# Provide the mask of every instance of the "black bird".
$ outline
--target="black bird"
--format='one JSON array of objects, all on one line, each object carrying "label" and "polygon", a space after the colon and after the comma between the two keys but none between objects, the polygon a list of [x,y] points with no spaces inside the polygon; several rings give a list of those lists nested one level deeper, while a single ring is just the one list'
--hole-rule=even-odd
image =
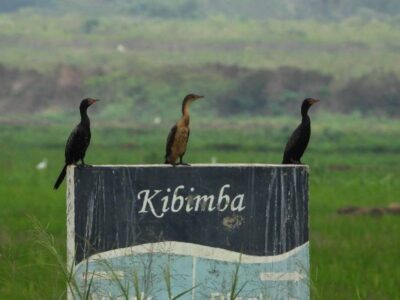
[{"label": "black bird", "polygon": [[282,164],[301,164],[301,158],[306,149],[309,142],[310,137],[311,133],[311,121],[308,115],[308,111],[311,106],[320,101],[312,98],[308,98],[303,101],[301,108],[302,121],[292,134],[287,143],[284,153]]},{"label": "black bird", "polygon": [[182,161],[182,159],[186,151],[187,145],[189,139],[190,131],[189,124],[190,120],[189,109],[190,104],[197,99],[203,98],[205,97],[193,94],[188,94],[184,99],[182,105],[182,116],[180,120],[172,128],[167,138],[166,151],[165,160],[165,164],[170,164],[175,165],[178,158],[179,158],[179,164],[187,164]]},{"label": "black bird", "polygon": [[91,136],[90,127],[90,121],[87,112],[88,107],[100,100],[90,98],[86,98],[81,101],[80,105],[80,109],[81,121],[74,129],[71,133],[67,141],[65,149],[65,164],[54,186],[54,189],[58,189],[64,178],[66,174],[66,169],[68,165],[75,164],[79,161],[81,161],[83,166],[85,166],[84,159],[86,151],[90,143]]}]

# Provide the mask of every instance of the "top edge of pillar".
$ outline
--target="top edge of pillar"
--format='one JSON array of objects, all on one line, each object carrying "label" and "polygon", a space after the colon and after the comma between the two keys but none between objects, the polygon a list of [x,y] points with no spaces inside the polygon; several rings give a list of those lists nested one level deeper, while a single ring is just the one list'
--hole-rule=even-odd
[{"label": "top edge of pillar", "polygon": [[[257,168],[292,168],[309,169],[309,165],[303,165],[281,164],[262,164],[258,163],[248,164],[238,163],[228,164],[219,163],[215,164],[191,164],[190,166],[182,165],[173,166],[168,164],[128,164],[124,165],[120,164],[110,165],[91,165],[91,167],[100,168],[148,168],[201,168],[206,167],[217,168],[221,167],[228,168],[242,168],[246,167]],[[69,168],[79,168],[79,166],[71,165],[70,164]]]}]

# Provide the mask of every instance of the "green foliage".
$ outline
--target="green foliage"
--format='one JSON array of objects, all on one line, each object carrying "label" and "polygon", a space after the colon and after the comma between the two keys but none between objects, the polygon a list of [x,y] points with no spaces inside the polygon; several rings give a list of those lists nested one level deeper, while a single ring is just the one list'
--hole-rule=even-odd
[{"label": "green foliage", "polygon": [[134,270],[133,273],[133,278],[134,294],[136,298],[136,300],[142,300],[142,295],[140,287],[139,276],[137,270]]},{"label": "green foliage", "polygon": [[370,114],[396,116],[398,111],[400,111],[400,100],[398,96],[400,95],[400,79],[394,74],[369,74],[359,78],[351,80],[339,93],[339,96],[342,101],[338,103],[343,111],[349,111],[355,108],[364,113]]},{"label": "green foliage", "polygon": [[[108,70],[123,70],[139,68],[149,71],[152,67],[177,66],[195,66],[218,63],[225,65],[234,65],[256,69],[273,69],[283,66],[297,67],[306,70],[315,70],[341,78],[357,77],[380,69],[399,73],[398,61],[400,52],[396,51],[399,44],[400,34],[398,23],[390,20],[351,18],[336,22],[306,20],[300,21],[286,21],[270,19],[266,21],[245,20],[241,21],[220,17],[195,20],[176,20],[172,19],[160,20],[139,19],[120,16],[90,16],[78,14],[63,15],[54,17],[26,12],[0,15],[0,42],[3,48],[0,63],[24,69],[29,68],[43,72],[51,70],[58,64],[74,65],[84,69],[106,66]],[[91,23],[95,19],[99,24],[88,34],[82,30],[87,22]],[[126,47],[126,53],[119,53],[116,48],[120,43]],[[376,53],[384,54],[377,59]]]},{"label": "green foliage", "polygon": [[246,284],[246,282],[241,285],[241,287],[239,287],[239,282],[240,278],[239,273],[241,262],[241,254],[238,262],[237,262],[234,273],[232,274],[231,287],[229,294],[230,294],[230,300],[236,300]]},{"label": "green foliage", "polygon": [[247,113],[265,115],[277,115],[291,113],[298,113],[301,100],[312,95],[317,98],[325,98],[325,102],[331,96],[329,92],[323,92],[329,90],[333,78],[314,71],[305,71],[295,68],[283,67],[273,71],[271,70],[247,71],[245,75],[234,82],[228,91],[222,93],[221,100],[217,103],[220,114],[225,115]]},{"label": "green foliage", "polygon": [[[400,124],[381,115],[398,116],[400,26],[399,18],[385,16],[380,13],[397,14],[396,4],[392,1],[379,2],[379,7],[371,1],[327,1],[315,4],[318,14],[303,2],[254,0],[252,5],[243,1],[152,1],[152,6],[148,2],[112,1],[108,5],[103,1],[51,1],[21,1],[2,1],[0,9],[11,11],[43,2],[48,10],[57,9],[57,15],[29,10],[0,15],[1,73],[0,91],[2,115],[0,122],[0,200],[0,299],[57,299],[65,295],[65,271],[58,265],[65,260],[65,193],[52,191],[53,181],[62,167],[64,143],[73,123],[77,122],[76,106],[83,94],[98,97],[104,100],[90,111],[93,116],[93,142],[88,154],[87,162],[114,164],[162,162],[165,139],[172,122],[179,116],[181,100],[189,92],[204,93],[206,98],[192,106],[192,135],[186,158],[188,162],[260,162],[280,163],[284,143],[299,120],[287,117],[289,113],[298,114],[298,101],[314,93],[324,101],[313,109],[313,136],[304,160],[311,165],[310,190],[311,265],[314,296],[320,299],[399,299],[398,279],[400,273],[398,258],[400,222],[396,216],[370,217],[344,217],[334,213],[338,208],[348,205],[381,206],[398,201],[400,194],[398,154],[400,150]],[[34,215],[54,238],[48,250],[37,244],[28,215]],[[49,168],[39,172],[34,166],[45,157],[49,162]],[[316,113],[326,108],[350,114],[346,116]],[[322,20],[286,20],[311,16],[315,18],[342,19],[337,22]],[[65,73],[76,79],[65,90]],[[356,12],[362,17],[340,18]],[[161,117],[161,124],[153,124],[154,117]],[[124,53],[116,49],[121,44],[126,48]],[[379,116],[363,119],[362,114]],[[225,116],[224,121],[216,118],[217,114]],[[53,256],[55,248],[62,257]],[[283,17],[284,21],[269,18]]]},{"label": "green foliage", "polygon": [[[178,117],[180,102],[187,93],[193,92],[206,95],[206,100],[193,107],[194,111],[212,116],[249,115],[253,114],[268,115],[298,114],[298,102],[309,95],[323,100],[322,109],[337,112],[387,115],[398,118],[400,100],[398,91],[400,68],[400,52],[394,50],[400,46],[400,28],[395,20],[351,18],[338,22],[294,21],[270,20],[266,21],[236,20],[219,17],[204,19],[163,19],[155,20],[123,17],[71,14],[54,17],[26,11],[0,15],[0,42],[3,46],[0,61],[0,93],[1,101],[0,110],[2,114],[36,113],[60,119],[60,111],[74,112],[80,99],[88,95],[105,99],[93,112],[98,111],[102,119],[125,120],[138,119],[151,121],[157,117],[172,121]],[[382,53],[377,60],[376,53]]]},{"label": "green foliage", "polygon": [[82,31],[87,34],[89,34],[93,32],[99,25],[99,21],[96,19],[87,19],[82,26]]},{"label": "green foliage", "polygon": [[[313,110],[313,136],[303,161],[310,165],[310,215],[311,277],[313,284],[313,296],[326,300],[367,298],[376,299],[396,299],[400,297],[397,279],[400,273],[398,259],[400,220],[397,216],[372,217],[368,216],[343,216],[336,213],[337,209],[347,205],[374,206],[387,206],[390,202],[399,202],[400,192],[398,154],[400,150],[400,121],[374,117],[364,119],[359,115],[345,116],[326,114],[319,115]],[[63,147],[75,118],[48,123],[41,119],[39,124],[28,126],[15,124],[15,120],[2,121],[0,133],[0,183],[0,197],[1,201],[0,220],[0,299],[58,299],[65,294],[65,277],[56,258],[47,250],[37,243],[37,235],[32,233],[32,221],[27,215],[36,217],[41,224],[46,224],[46,231],[54,237],[53,243],[61,257],[61,262],[65,262],[65,183],[57,193],[51,189],[63,163]],[[299,120],[290,117],[249,118],[239,117],[222,121],[213,119],[203,120],[193,119],[191,139],[185,159],[190,163],[209,163],[213,157],[220,163],[280,163],[285,142]],[[116,123],[112,119],[103,124],[93,119],[92,144],[87,155],[87,163],[104,164],[161,163],[168,129],[164,123],[151,126],[146,124]],[[40,172],[34,166],[45,157],[48,161],[48,168]]]},{"label": "green foliage", "polygon": [[163,273],[163,278],[166,286],[166,290],[168,295],[168,300],[176,300],[180,298],[189,293],[197,287],[198,286],[194,286],[190,288],[179,293],[179,294],[175,296],[174,297],[172,292],[173,288],[173,284],[172,280],[173,278],[171,273],[170,266],[168,263],[163,269],[162,271]]},{"label": "green foliage", "polygon": [[167,18],[189,19],[193,18],[198,17],[200,13],[198,7],[198,0],[176,0],[172,1],[148,0],[137,1],[137,2],[133,4],[130,10],[132,14],[137,15],[143,15],[148,17]]},{"label": "green foliage", "polygon": [[[70,66],[60,66],[49,75],[43,75],[35,71],[23,71],[0,67],[0,74],[4,79],[0,84],[0,88],[4,98],[0,111],[13,115],[36,112],[36,117],[58,119],[62,116],[69,115],[76,116],[78,105],[83,95],[102,99],[103,101],[90,109],[90,114],[96,115],[97,120],[135,121],[152,123],[156,119],[166,120],[172,124],[181,113],[181,101],[187,93],[205,94],[206,98],[192,106],[192,115],[204,118],[218,115],[224,117],[243,115],[298,115],[301,101],[305,98],[312,97],[321,99],[320,109],[325,111],[349,113],[358,112],[367,115],[389,116],[395,118],[400,116],[400,81],[397,75],[390,73],[373,73],[352,80],[340,86],[332,77],[313,71],[306,71],[296,68],[283,67],[276,70],[255,70],[213,64],[194,68],[182,67],[169,67],[148,71],[142,69],[110,72],[99,70],[86,71]],[[18,93],[14,91],[18,85]]]}]

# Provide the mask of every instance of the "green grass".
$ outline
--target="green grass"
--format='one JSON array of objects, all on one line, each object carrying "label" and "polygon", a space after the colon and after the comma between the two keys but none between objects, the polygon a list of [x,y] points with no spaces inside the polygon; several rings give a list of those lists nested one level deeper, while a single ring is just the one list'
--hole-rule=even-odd
[{"label": "green grass", "polygon": [[[310,215],[311,273],[313,299],[400,299],[398,284],[400,279],[399,248],[400,217],[396,216],[373,217],[367,216],[343,216],[336,213],[337,209],[345,205],[384,206],[392,202],[400,202],[399,158],[400,148],[400,121],[374,118],[362,119],[358,117],[330,116],[320,114],[313,118],[313,134],[310,147],[304,158],[311,168],[310,187]],[[65,278],[55,259],[35,238],[31,216],[38,219],[54,237],[55,245],[61,255],[65,256],[65,185],[58,191],[53,191],[52,186],[62,166],[64,142],[71,128],[62,122],[43,123],[29,126],[0,124],[0,206],[0,299],[58,299],[63,297],[65,290]],[[201,122],[194,118],[193,123],[190,147],[185,158],[190,163],[210,162],[212,156],[216,157],[218,162],[279,163],[286,138],[298,121],[287,118],[249,119]],[[123,124],[93,122],[93,139],[86,161],[93,164],[110,164],[157,163],[162,162],[165,138],[170,124],[147,126],[138,123],[134,128]],[[49,163],[47,170],[37,171],[34,166],[45,157]]]},{"label": "green grass", "polygon": [[[277,20],[269,19],[265,21],[231,19],[222,17],[214,17],[192,20],[168,20],[139,18],[123,16],[102,16],[96,17],[81,15],[74,13],[52,16],[25,11],[17,13],[0,15],[0,42],[2,46],[1,64],[11,65],[22,69],[31,68],[43,71],[52,70],[55,64],[70,64],[86,68],[95,68],[106,65],[108,69],[147,68],[175,65],[197,66],[216,62],[253,68],[276,68],[282,66],[294,66],[306,70],[318,70],[344,80],[378,70],[383,71],[393,71],[400,75],[399,59],[400,33],[399,22],[395,19],[380,20],[376,19],[366,20],[359,18],[351,18],[336,22],[308,20]],[[126,53],[119,53],[116,49],[120,43],[126,47]],[[90,33],[85,30],[87,23],[96,23]]]}]

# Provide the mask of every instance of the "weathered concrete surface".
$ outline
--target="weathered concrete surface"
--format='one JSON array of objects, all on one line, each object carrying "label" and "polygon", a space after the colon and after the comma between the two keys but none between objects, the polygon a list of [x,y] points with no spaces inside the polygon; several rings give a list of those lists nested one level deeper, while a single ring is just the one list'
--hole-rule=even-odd
[{"label": "weathered concrete surface", "polygon": [[[175,289],[177,293],[201,283],[204,288],[194,290],[183,299],[219,299],[229,291],[229,281],[241,256],[241,280],[248,282],[243,290],[249,299],[262,297],[276,299],[306,299],[310,296],[307,283],[308,263],[308,168],[304,166],[258,165],[201,165],[172,167],[163,165],[145,165],[141,166],[98,166],[90,168],[70,167],[68,171],[68,262],[77,264],[77,272],[85,272],[88,261],[91,271],[107,273],[104,264],[120,270],[123,279],[132,282],[127,274],[133,275],[131,270],[150,263],[152,271],[144,272],[153,274],[153,285],[143,279],[143,287],[153,299],[165,299],[157,284],[166,285],[161,281],[162,276],[155,266],[161,267],[171,263],[174,274],[182,277]],[[98,293],[111,292],[114,296],[118,294],[118,285],[102,282],[94,281]]]}]

